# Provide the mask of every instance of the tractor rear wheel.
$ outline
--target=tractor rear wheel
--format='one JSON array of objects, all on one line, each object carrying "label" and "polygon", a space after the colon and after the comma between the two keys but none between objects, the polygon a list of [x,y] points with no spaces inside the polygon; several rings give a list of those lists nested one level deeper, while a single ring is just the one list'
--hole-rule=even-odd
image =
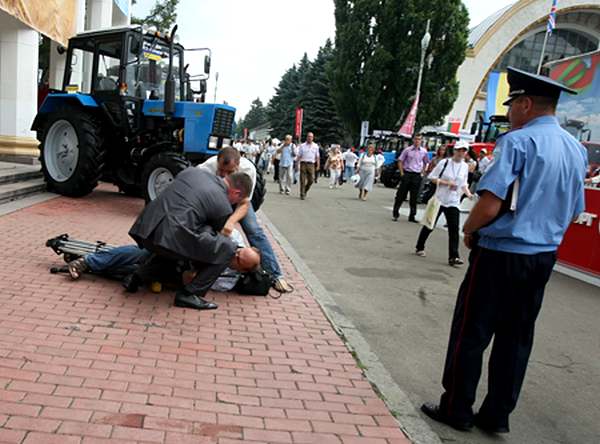
[{"label": "tractor rear wheel", "polygon": [[251,201],[254,210],[258,211],[261,206],[264,202],[265,198],[267,192],[266,181],[263,174],[261,170],[257,168],[256,171],[256,182]]},{"label": "tractor rear wheel", "polygon": [[64,110],[51,114],[40,136],[40,160],[42,164],[42,170],[49,190],[69,197],[79,197],[89,194],[97,185],[103,169],[105,153],[102,147],[101,127],[93,117],[78,110]]},{"label": "tractor rear wheel", "polygon": [[188,161],[178,154],[173,152],[162,152],[151,157],[144,167],[142,175],[142,183],[144,194],[144,198],[147,203],[154,200],[175,178],[179,173],[190,165]]}]

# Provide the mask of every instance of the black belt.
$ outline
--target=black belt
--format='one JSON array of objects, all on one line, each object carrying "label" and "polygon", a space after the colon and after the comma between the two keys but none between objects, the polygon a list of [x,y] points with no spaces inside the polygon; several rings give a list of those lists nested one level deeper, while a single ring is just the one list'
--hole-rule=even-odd
[{"label": "black belt", "polygon": [[404,172],[407,174],[420,174],[418,175],[422,174],[420,172],[406,171]]}]

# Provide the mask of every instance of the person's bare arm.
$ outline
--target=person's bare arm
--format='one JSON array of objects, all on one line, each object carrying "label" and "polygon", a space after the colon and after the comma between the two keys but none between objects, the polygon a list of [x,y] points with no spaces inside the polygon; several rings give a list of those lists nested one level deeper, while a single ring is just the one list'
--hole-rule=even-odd
[{"label": "person's bare arm", "polygon": [[227,236],[230,236],[237,223],[239,223],[246,215],[248,211],[249,207],[251,203],[249,198],[246,198],[238,204],[234,212],[230,215],[221,231],[221,233]]},{"label": "person's bare arm", "polygon": [[473,234],[477,231],[491,222],[499,215],[503,201],[498,197],[489,191],[484,191],[479,200],[472,210],[469,217],[465,223],[463,228],[465,245],[469,248],[473,248]]},{"label": "person's bare arm", "polygon": [[403,162],[402,160],[398,160],[397,165],[398,163],[398,168],[400,172],[401,177],[402,176],[404,175]]}]

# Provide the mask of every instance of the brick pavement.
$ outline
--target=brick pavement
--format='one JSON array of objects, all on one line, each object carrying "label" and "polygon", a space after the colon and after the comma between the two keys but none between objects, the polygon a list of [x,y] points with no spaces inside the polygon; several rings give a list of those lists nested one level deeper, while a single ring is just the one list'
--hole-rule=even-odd
[{"label": "brick pavement", "polygon": [[63,232],[85,240],[103,240],[115,244],[130,243],[126,232],[142,207],[141,201],[116,194],[111,187],[103,186],[85,199],[58,198],[0,218],[0,240],[4,249],[0,261],[0,398],[0,442],[33,444],[64,443],[208,443],[231,444],[241,442],[305,443],[409,443],[383,402],[377,397],[340,338],[335,333],[300,276],[277,244],[273,245],[297,292],[277,299],[210,293],[208,297],[219,303],[219,310],[203,312],[172,307],[172,292],[125,294],[118,283],[90,276],[73,283],[65,275],[49,275],[48,268],[61,261],[43,242]]}]

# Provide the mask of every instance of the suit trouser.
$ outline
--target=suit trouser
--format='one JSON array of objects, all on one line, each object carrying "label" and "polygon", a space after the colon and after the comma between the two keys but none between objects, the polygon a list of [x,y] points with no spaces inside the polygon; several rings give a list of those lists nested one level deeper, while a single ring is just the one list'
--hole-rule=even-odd
[{"label": "suit trouser", "polygon": [[311,187],[314,181],[315,175],[315,164],[308,162],[300,162],[300,193],[301,197],[305,197],[307,193]]},{"label": "suit trouser", "polygon": [[[162,254],[153,254],[144,264],[139,267],[135,273],[144,282],[150,282],[154,281],[167,282],[177,284],[181,281],[181,270],[178,269],[178,263],[184,258],[178,258],[174,256]],[[203,298],[214,283],[225,270],[228,264],[210,264],[198,262],[191,262],[197,273],[193,280],[182,288],[187,292]]]},{"label": "suit trouser", "polygon": [[509,414],[514,410],[520,393],[533,343],[535,322],[541,307],[545,286],[551,274],[556,258],[555,252],[526,255],[502,252],[476,247],[470,254],[469,267],[459,291],[453,318],[443,377],[445,392],[441,397],[440,408],[450,417],[460,420],[471,420],[478,382],[481,374],[483,353],[494,336],[494,341],[489,361],[488,392],[479,411],[484,420],[496,425],[508,425]]},{"label": "suit trouser", "polygon": [[408,194],[410,191],[410,212],[409,219],[413,219],[416,215],[417,211],[417,200],[422,177],[420,173],[409,172],[405,172],[403,176],[396,195],[393,210],[393,218],[399,218],[399,210],[403,202],[405,201]]},{"label": "suit trouser", "polygon": [[[444,214],[448,225],[449,247],[448,258],[451,259],[459,258],[459,226],[460,212],[457,207],[449,207],[441,206],[436,219],[436,224],[442,214]],[[433,231],[423,225],[417,243],[416,248],[419,252],[425,250],[425,245],[428,238]]]}]

